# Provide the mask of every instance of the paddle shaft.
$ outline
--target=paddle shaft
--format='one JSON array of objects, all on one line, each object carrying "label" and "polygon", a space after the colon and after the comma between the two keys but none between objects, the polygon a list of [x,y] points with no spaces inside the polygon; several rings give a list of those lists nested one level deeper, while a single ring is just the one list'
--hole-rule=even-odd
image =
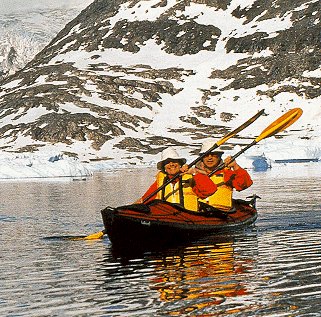
[{"label": "paddle shaft", "polygon": [[[200,161],[207,155],[212,152],[217,148],[224,143],[229,139],[234,136],[239,132],[241,131],[251,124],[264,113],[264,109],[262,109],[256,114],[240,126],[234,130],[230,132],[221,139],[218,141],[209,149],[196,158],[195,160],[188,164],[188,169],[190,168]],[[143,199],[142,203],[144,203],[147,201],[164,188],[174,180],[182,174],[178,172],[170,179],[157,188],[157,190],[156,190]]]}]

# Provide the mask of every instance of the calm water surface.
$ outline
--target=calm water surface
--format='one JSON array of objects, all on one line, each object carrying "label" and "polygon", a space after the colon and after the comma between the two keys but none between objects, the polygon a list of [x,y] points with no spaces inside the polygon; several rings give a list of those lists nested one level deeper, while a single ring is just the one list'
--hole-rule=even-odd
[{"label": "calm water surface", "polygon": [[100,173],[87,180],[13,181],[0,182],[0,316],[321,316],[321,174],[320,164],[275,168],[267,172],[251,173],[256,183],[245,192],[238,194],[241,199],[256,192],[262,198],[258,203],[259,216],[255,226],[231,235],[206,237],[202,240],[161,250],[142,250],[125,253],[114,249],[107,238],[98,241],[68,240],[62,237],[91,234],[103,229],[99,211],[107,205],[116,206],[131,203],[140,195],[152,180],[155,173],[153,169]]}]

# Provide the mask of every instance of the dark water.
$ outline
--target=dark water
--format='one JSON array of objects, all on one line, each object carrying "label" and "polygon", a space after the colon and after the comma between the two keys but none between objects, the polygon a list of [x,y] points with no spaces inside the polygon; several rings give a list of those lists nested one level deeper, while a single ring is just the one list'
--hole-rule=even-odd
[{"label": "dark water", "polygon": [[41,181],[0,182],[0,260],[0,316],[321,316],[321,179],[320,164],[307,166],[276,168],[264,173],[252,173],[256,185],[237,196],[243,198],[256,192],[262,199],[258,201],[259,216],[255,226],[228,236],[213,236],[184,245],[179,245],[157,250],[131,250],[125,253],[113,248],[107,238],[98,241],[66,240],[61,237],[90,234],[102,230],[102,223],[99,210],[108,205],[115,206],[133,202],[144,190],[153,178],[154,170],[141,170],[99,174],[85,181],[59,180]]}]

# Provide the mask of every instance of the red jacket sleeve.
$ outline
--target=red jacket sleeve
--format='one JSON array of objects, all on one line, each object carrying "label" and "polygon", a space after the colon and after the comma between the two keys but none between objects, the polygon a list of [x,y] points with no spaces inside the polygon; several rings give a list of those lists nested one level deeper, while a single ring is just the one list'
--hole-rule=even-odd
[{"label": "red jacket sleeve", "polygon": [[242,168],[240,168],[236,170],[237,171],[226,169],[224,171],[224,181],[230,186],[236,190],[241,191],[249,187],[253,184],[253,182],[250,176],[246,170]]},{"label": "red jacket sleeve", "polygon": [[204,199],[212,195],[216,192],[217,188],[216,184],[206,175],[199,173],[193,176],[195,183],[195,184],[192,189],[193,191],[199,198]]},{"label": "red jacket sleeve", "polygon": [[[142,201],[143,200],[147,197],[152,193],[157,190],[157,182],[155,181],[149,188],[142,197]],[[155,199],[157,194],[154,195],[145,202],[144,202],[145,204]]]}]

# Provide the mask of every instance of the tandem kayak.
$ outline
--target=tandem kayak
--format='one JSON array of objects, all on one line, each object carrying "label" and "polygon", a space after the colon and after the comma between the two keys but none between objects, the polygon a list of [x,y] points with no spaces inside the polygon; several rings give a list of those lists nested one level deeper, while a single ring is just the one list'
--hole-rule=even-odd
[{"label": "tandem kayak", "polygon": [[165,242],[185,239],[191,240],[205,235],[226,232],[232,232],[250,225],[257,219],[257,213],[255,201],[258,196],[253,196],[251,200],[233,200],[233,210],[227,213],[216,210],[209,212],[194,212],[186,210],[179,205],[160,200],[154,200],[147,204],[136,204],[118,207],[117,208],[107,207],[101,211],[103,221],[106,233],[113,244],[123,243],[128,244],[133,241],[150,242],[154,241]]}]

